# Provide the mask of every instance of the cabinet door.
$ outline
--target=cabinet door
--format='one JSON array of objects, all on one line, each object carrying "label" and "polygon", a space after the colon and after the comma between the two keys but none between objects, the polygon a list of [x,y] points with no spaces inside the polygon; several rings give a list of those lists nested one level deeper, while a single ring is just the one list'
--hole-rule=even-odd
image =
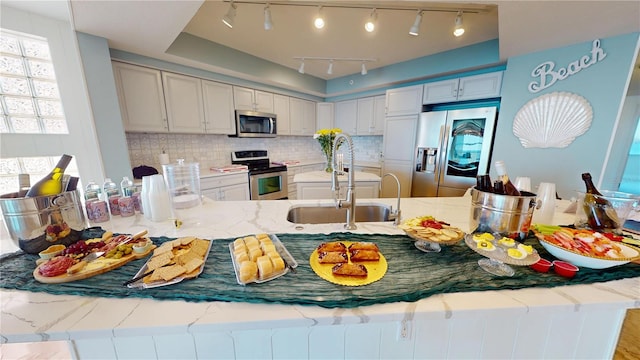
[{"label": "cabinet door", "polygon": [[[413,171],[413,161],[391,160],[384,159],[383,168],[383,173],[393,173],[398,177],[400,184],[400,197],[411,197],[411,191]],[[380,197],[385,198],[397,198],[397,183],[391,176],[382,178],[382,192]]]},{"label": "cabinet door", "polygon": [[122,117],[124,129],[130,131],[167,132],[168,128],[162,84],[161,72],[157,70],[117,62],[113,62],[113,66],[115,81]]},{"label": "cabinet door", "polygon": [[303,135],[303,131],[304,125],[303,121],[304,113],[304,105],[302,99],[294,98],[290,98],[290,130],[291,135]]},{"label": "cabinet door", "polygon": [[368,97],[366,98],[362,98],[357,100],[357,135],[373,135],[374,115],[374,97]]},{"label": "cabinet door", "polygon": [[255,91],[254,96],[255,106],[255,110],[261,112],[274,113],[274,94],[272,93],[256,90]]},{"label": "cabinet door", "polygon": [[241,201],[250,200],[250,196],[248,184],[239,184],[235,185],[227,186],[219,188],[220,194],[220,200],[231,201]]},{"label": "cabinet door", "polygon": [[234,103],[235,109],[240,110],[254,110],[254,90],[252,89],[234,86],[233,89],[234,99]]},{"label": "cabinet door", "polygon": [[213,200],[220,200],[220,192],[218,188],[214,188],[212,189],[202,190],[201,192],[202,196],[205,196]]},{"label": "cabinet door", "polygon": [[335,123],[336,127],[341,129],[345,133],[352,135],[357,135],[357,117],[358,105],[357,100],[349,100],[347,101],[341,101],[335,103]]},{"label": "cabinet door", "polygon": [[303,131],[303,135],[312,135],[315,133],[316,123],[316,103],[312,101],[307,100],[303,100],[303,122],[304,126]]},{"label": "cabinet door", "polygon": [[372,131],[371,135],[383,135],[384,131],[385,123],[385,101],[386,99],[384,95],[374,97],[374,107],[373,120],[374,122],[372,126]]},{"label": "cabinet door", "polygon": [[[395,174],[399,178],[401,185],[401,197],[409,197],[411,192],[411,182],[413,174],[413,163],[415,138],[417,123],[417,116],[404,116],[402,117],[387,117],[383,142],[383,148],[384,158],[382,170],[382,174],[391,173]],[[382,184],[382,197],[396,197],[397,193],[396,182],[390,177],[384,177]]]},{"label": "cabinet door", "polygon": [[460,81],[458,91],[458,101],[499,97],[500,95],[503,72],[493,72],[495,73],[490,73],[460,78]]},{"label": "cabinet door", "polygon": [[459,79],[455,79],[447,80],[440,81],[424,84],[423,99],[423,104],[430,104],[456,101],[458,99],[458,95]]},{"label": "cabinet door", "polygon": [[419,114],[422,109],[422,97],[423,85],[417,85],[415,86],[411,86],[387,90],[386,93],[386,116],[397,116]]},{"label": "cabinet door", "polygon": [[233,87],[230,85],[206,80],[202,80],[202,84],[204,104],[205,128],[207,133],[218,134],[235,134],[234,112],[233,93]]},{"label": "cabinet door", "polygon": [[317,103],[317,107],[316,126],[315,130],[335,128],[334,115],[334,103],[328,102],[324,102],[322,103]]},{"label": "cabinet door", "polygon": [[274,114],[276,114],[276,126],[278,135],[288,135],[291,133],[290,128],[290,108],[289,97],[277,94],[273,95],[274,110]]},{"label": "cabinet door", "polygon": [[172,132],[185,133],[204,133],[204,109],[201,80],[197,78],[166,72],[162,72],[169,129]]}]

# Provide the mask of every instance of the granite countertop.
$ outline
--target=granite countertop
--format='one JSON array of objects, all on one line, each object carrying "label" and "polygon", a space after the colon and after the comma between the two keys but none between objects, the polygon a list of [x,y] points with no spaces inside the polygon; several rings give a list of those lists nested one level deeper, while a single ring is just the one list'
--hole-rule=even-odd
[{"label": "granite countertop", "polygon": [[[318,182],[325,182],[330,183],[332,180],[332,174],[325,171],[312,171],[310,172],[306,172],[295,175],[294,180],[295,183]],[[375,174],[357,171],[354,171],[354,180],[357,182],[380,182],[381,178]],[[348,182],[348,174],[343,174],[338,177],[340,182]]]},{"label": "granite countertop", "polygon": [[[15,290],[0,290],[2,306],[0,343],[78,339],[93,337],[148,336],[222,330],[228,331],[257,328],[286,327],[305,327],[314,325],[355,324],[366,322],[400,321],[420,315],[448,318],[460,313],[496,311],[517,315],[531,312],[563,309],[570,312],[617,308],[623,309],[640,306],[640,277],[602,283],[545,288],[438,294],[413,303],[398,302],[350,309],[328,309],[315,306],[302,306],[271,304],[252,304],[236,302],[206,302],[160,301],[142,298],[101,298],[67,295],[55,295]],[[172,221],[151,222],[139,214],[126,218],[116,217],[102,227],[115,232],[134,233],[147,229],[152,237],[162,236],[175,237],[191,235],[211,239],[225,239],[258,233],[321,233],[344,232],[343,224],[296,225],[285,220],[289,206],[301,204],[333,204],[332,200],[218,201],[205,199],[201,206],[177,212],[183,223],[180,229],[175,228]],[[428,213],[468,232],[469,226],[470,196],[448,198],[406,198],[401,201],[402,216],[406,219]],[[358,223],[358,228],[351,232],[365,234],[403,234],[391,222],[381,223]],[[569,202],[559,201],[553,223],[566,224],[573,222],[573,215],[561,212]],[[395,206],[396,199],[358,199],[359,204],[382,203]]]}]

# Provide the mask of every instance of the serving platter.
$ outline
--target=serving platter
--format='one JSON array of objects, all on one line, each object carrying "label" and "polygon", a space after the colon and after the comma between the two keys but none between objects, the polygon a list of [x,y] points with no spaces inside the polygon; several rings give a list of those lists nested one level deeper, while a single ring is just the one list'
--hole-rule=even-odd
[{"label": "serving platter", "polygon": [[531,249],[532,253],[521,259],[514,258],[508,255],[508,249],[516,247],[512,246],[505,246],[500,243],[498,237],[493,240],[489,240],[494,247],[493,250],[486,250],[478,246],[478,242],[474,238],[474,234],[467,234],[465,237],[465,243],[473,250],[481,255],[494,260],[502,262],[506,264],[520,266],[529,266],[539,261],[540,257],[538,253],[535,249]]},{"label": "serving platter", "polygon": [[[402,224],[397,227],[401,228],[411,239],[415,240],[415,247],[424,252],[437,252],[441,251],[440,245],[454,245],[461,241],[465,235],[463,231],[444,222],[439,221],[428,215],[420,216],[405,220]],[[437,227],[425,226],[424,221],[435,223]]]},{"label": "serving platter", "polygon": [[[380,259],[376,261],[356,262],[365,266],[368,272],[366,277],[355,277],[337,276],[333,274],[332,269],[336,264],[332,263],[320,263],[317,248],[310,254],[309,262],[313,271],[321,278],[331,283],[346,286],[361,286],[373,283],[383,278],[387,271],[388,267],[387,261],[383,254],[380,251]],[[347,249],[354,242],[346,241],[339,241],[343,243]],[[351,262],[350,255],[349,255],[349,262]]]},{"label": "serving platter", "polygon": [[236,257],[234,255],[234,242],[229,243],[229,248],[234,270],[238,284],[245,285],[252,283],[258,284],[270,281],[285,275],[290,272],[291,269],[295,269],[298,265],[297,260],[293,257],[275,234],[267,234],[272,241],[279,255],[281,256],[285,263],[285,268],[281,271],[276,271],[269,276],[264,278],[258,278],[254,280],[246,282],[242,282],[240,275],[240,264],[236,261]]}]

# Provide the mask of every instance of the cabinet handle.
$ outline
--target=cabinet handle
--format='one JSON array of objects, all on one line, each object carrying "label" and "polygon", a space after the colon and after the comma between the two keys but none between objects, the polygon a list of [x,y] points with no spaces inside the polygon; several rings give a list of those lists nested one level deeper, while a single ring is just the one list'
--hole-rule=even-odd
[{"label": "cabinet handle", "polygon": [[463,94],[463,88],[459,88],[458,95],[458,96],[462,96]]}]

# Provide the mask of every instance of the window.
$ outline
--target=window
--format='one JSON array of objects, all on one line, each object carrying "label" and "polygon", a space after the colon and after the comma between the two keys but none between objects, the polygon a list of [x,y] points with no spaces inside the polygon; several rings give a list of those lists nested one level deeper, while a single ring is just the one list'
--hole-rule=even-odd
[{"label": "window", "polygon": [[0,133],[68,134],[68,132],[48,43],[46,39],[0,28],[0,104],[2,108],[2,118],[0,122]]},{"label": "window", "polygon": [[[48,42],[45,38],[4,29],[0,29],[0,106],[2,110],[0,121],[0,133],[11,134],[69,134],[61,101]],[[42,157],[13,157],[0,159],[0,195],[18,191],[18,173],[29,173],[32,185],[44,176],[55,166],[59,157],[40,156]],[[78,170],[73,160],[65,173],[77,176]]]}]

